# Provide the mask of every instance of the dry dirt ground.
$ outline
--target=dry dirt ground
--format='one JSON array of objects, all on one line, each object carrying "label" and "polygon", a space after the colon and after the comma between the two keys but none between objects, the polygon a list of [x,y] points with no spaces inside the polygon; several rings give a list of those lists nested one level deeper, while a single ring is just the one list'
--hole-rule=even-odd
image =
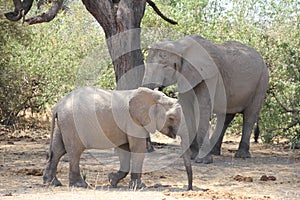
[{"label": "dry dirt ground", "polygon": [[240,136],[227,136],[224,141],[222,150],[223,156],[214,156],[214,163],[209,165],[199,164],[193,164],[194,180],[194,191],[185,191],[187,184],[187,179],[182,160],[179,156],[180,150],[179,141],[166,138],[157,134],[153,138],[158,142],[163,142],[163,144],[157,144],[155,153],[147,154],[144,166],[145,170],[142,180],[149,187],[138,191],[132,191],[128,190],[129,176],[120,182],[117,188],[110,188],[107,179],[107,174],[118,169],[118,160],[113,150],[99,151],[94,150],[85,152],[81,159],[81,172],[91,187],[87,189],[81,189],[68,187],[68,157],[66,156],[62,159],[58,167],[58,177],[65,186],[59,187],[51,187],[42,185],[42,174],[49,145],[49,136],[43,132],[36,131],[16,132],[12,133],[1,129],[0,136],[0,199],[52,199],[148,199],[158,199],[162,200],[173,199],[300,199],[300,153],[299,149],[291,151],[284,145],[251,144],[252,159],[237,159],[233,156],[239,142]]}]

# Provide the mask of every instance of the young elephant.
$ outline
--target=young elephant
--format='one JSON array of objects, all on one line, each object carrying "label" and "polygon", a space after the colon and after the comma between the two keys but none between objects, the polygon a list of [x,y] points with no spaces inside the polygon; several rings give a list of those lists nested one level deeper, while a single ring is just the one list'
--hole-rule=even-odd
[{"label": "young elephant", "polygon": [[[65,153],[69,154],[70,169],[69,176],[69,185],[79,187],[87,187],[87,183],[81,178],[79,165],[80,157],[84,149],[104,149],[116,147],[120,162],[120,170],[116,173],[110,173],[108,177],[112,187],[116,187],[119,181],[125,177],[130,171],[130,162],[132,159],[130,188],[140,188],[144,186],[141,180],[142,167],[146,148],[146,138],[148,133],[157,130],[174,139],[180,127],[181,115],[181,108],[177,101],[164,95],[163,93],[145,88],[141,88],[133,90],[113,91],[108,91],[93,87],[83,87],[72,92],[60,100],[53,111],[49,157],[43,177],[44,183],[58,186],[62,185],[56,176],[57,165],[60,159]],[[180,132],[184,161],[188,176],[188,189],[192,189],[192,169],[188,151],[189,143],[186,130]]]}]

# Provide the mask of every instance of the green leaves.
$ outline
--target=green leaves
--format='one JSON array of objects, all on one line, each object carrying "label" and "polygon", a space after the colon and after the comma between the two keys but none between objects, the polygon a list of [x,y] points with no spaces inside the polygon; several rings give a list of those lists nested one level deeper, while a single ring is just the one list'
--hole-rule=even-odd
[{"label": "green leaves", "polygon": [[[160,18],[151,8],[147,7],[143,21],[141,42],[144,47],[158,40],[169,39],[177,39],[186,35],[195,33],[219,43],[229,40],[236,40],[247,44],[260,51],[270,71],[270,88],[260,115],[262,138],[264,142],[275,142],[281,138],[288,139],[293,147],[300,139],[300,101],[300,50],[299,1],[293,0],[245,0],[211,1],[203,0],[199,1],[181,0],[156,0],[156,4],[165,15],[179,22],[177,26],[171,25]],[[113,68],[108,54],[106,45],[99,45],[104,43],[104,38],[101,34],[101,28],[80,2],[75,2],[69,4],[70,9],[63,10],[52,22],[32,26],[28,26],[9,22],[0,17],[0,122],[7,124],[15,123],[26,111],[39,112],[52,105],[67,92],[78,86],[89,84],[96,85],[110,89],[115,87]],[[6,1],[0,0],[0,11],[12,10],[12,5],[8,5]],[[29,14],[34,15],[34,6]],[[242,120],[236,120],[238,124]],[[234,128],[240,127],[234,124]]]},{"label": "green leaves", "polygon": [[[80,3],[75,3],[71,5],[72,13],[62,13],[50,23],[46,23],[32,26],[24,25],[17,23],[8,22],[4,18],[0,18],[1,55],[0,64],[0,122],[3,124],[14,124],[19,122],[29,111],[33,113],[43,111],[47,108],[52,107],[54,103],[68,92],[75,88],[75,84],[79,67],[82,65],[83,60],[93,49],[97,47],[103,38],[99,33],[99,26],[94,21],[88,12],[84,9]],[[5,5],[0,0],[0,6]]]}]

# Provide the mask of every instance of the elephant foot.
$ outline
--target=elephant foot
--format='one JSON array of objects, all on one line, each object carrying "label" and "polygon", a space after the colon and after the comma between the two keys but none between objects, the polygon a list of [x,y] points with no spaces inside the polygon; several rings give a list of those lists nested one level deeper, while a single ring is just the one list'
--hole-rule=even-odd
[{"label": "elephant foot", "polygon": [[134,190],[146,188],[146,185],[140,181],[142,180],[140,179],[134,179],[130,181],[129,185],[129,189]]},{"label": "elephant foot", "polygon": [[151,143],[147,143],[147,144],[146,148],[148,153],[154,152],[155,150],[152,144]]},{"label": "elephant foot", "polygon": [[126,177],[128,173],[128,172],[119,171],[116,173],[109,173],[108,176],[109,181],[111,186],[114,188],[116,188],[119,181]]},{"label": "elephant foot", "polygon": [[192,151],[191,152],[191,160],[195,160],[198,154],[198,152]]},{"label": "elephant foot", "polygon": [[78,187],[87,188],[88,186],[88,185],[81,177],[80,180],[76,181],[70,181],[69,186],[72,187]]},{"label": "elephant foot", "polygon": [[58,186],[62,186],[61,182],[55,177],[53,178],[47,178],[45,175],[43,178],[43,183],[46,185],[52,185],[56,187]]},{"label": "elephant foot", "polygon": [[251,155],[249,151],[242,150],[238,150],[235,154],[235,158],[251,158]]},{"label": "elephant foot", "polygon": [[211,152],[212,155],[221,155],[221,151],[220,148],[213,148]]},{"label": "elephant foot", "polygon": [[110,185],[114,188],[116,188],[118,183],[120,179],[119,178],[119,174],[117,173],[111,173],[107,175],[109,176],[108,177]]},{"label": "elephant foot", "polygon": [[213,163],[213,159],[212,155],[208,155],[203,158],[199,158],[198,156],[195,160],[196,163],[210,164]]}]

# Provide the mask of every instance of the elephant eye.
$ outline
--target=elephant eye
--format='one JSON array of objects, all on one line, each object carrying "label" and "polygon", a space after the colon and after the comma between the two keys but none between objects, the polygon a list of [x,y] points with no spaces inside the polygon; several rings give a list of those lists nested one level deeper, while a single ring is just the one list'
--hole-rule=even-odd
[{"label": "elephant eye", "polygon": [[174,116],[169,116],[169,119],[172,123],[175,119]]},{"label": "elephant eye", "polygon": [[163,51],[159,53],[159,56],[164,59],[166,59],[168,56],[169,55],[165,52]]}]

